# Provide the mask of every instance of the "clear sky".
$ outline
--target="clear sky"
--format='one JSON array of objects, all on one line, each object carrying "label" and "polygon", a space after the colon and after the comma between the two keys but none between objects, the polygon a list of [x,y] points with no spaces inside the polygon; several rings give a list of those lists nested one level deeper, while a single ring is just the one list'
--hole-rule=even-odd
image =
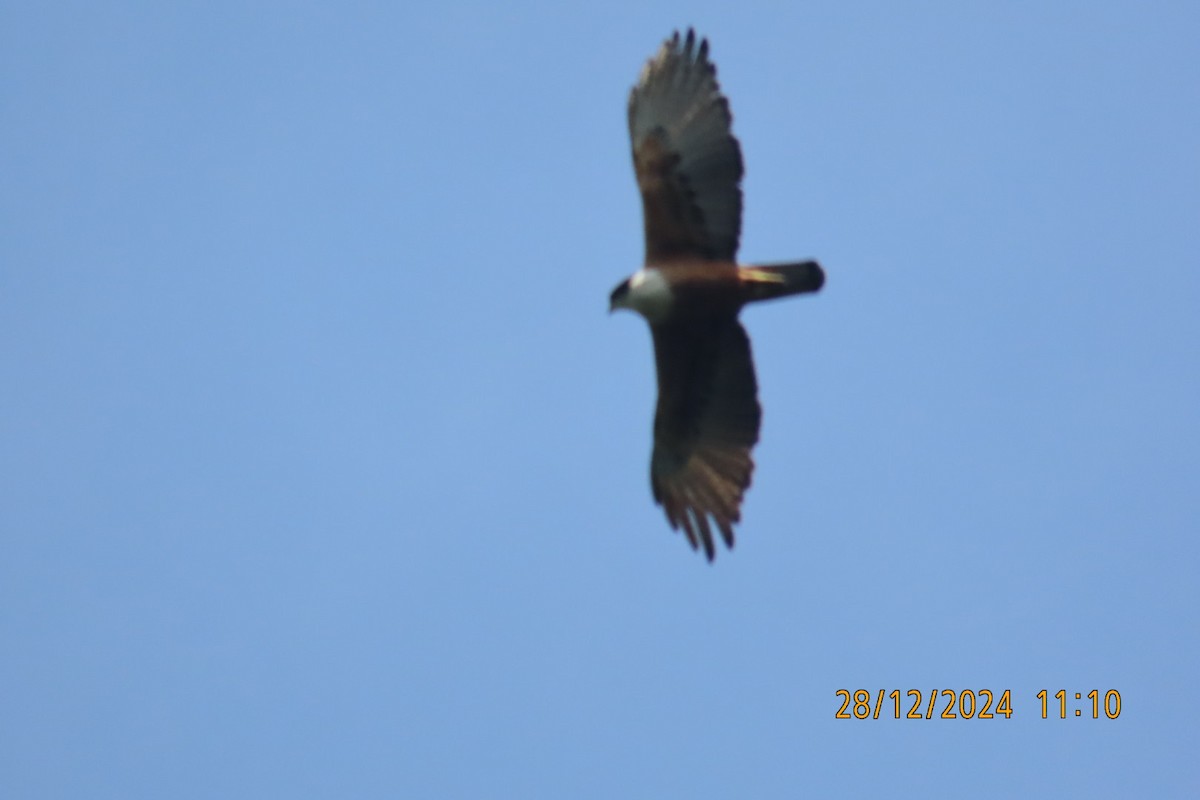
[{"label": "clear sky", "polygon": [[[1200,583],[1200,14],[1195,3],[702,3],[5,3],[0,14],[0,796],[7,798],[194,798],[998,796],[1182,797],[1200,794]],[[643,63],[673,29],[692,25],[709,38],[747,163],[743,260],[821,259],[829,278],[823,293],[747,310],[766,417],[737,547],[709,564],[668,528],[647,484],[654,371],[645,323],[606,311],[609,290],[641,264],[641,223],[625,125],[626,96]],[[835,720],[841,690],[1012,690],[1009,719]],[[1121,692],[1120,718],[1091,719],[1091,690]],[[1041,719],[1040,690],[1069,692],[1069,719]]]}]

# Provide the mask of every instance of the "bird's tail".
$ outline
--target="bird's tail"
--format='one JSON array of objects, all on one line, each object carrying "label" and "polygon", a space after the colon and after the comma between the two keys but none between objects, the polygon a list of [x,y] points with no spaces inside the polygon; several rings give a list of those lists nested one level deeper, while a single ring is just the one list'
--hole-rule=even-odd
[{"label": "bird's tail", "polygon": [[804,261],[794,263],[773,265],[744,267],[739,270],[746,302],[755,302],[783,297],[795,294],[815,292],[821,289],[825,280],[824,272],[816,261]]}]

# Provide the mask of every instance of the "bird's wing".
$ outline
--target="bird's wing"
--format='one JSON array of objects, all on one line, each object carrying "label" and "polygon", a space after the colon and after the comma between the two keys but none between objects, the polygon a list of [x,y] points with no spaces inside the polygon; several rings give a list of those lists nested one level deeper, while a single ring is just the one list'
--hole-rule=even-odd
[{"label": "bird's wing", "polygon": [[662,505],[673,529],[682,526],[693,548],[702,545],[709,560],[714,557],[713,524],[729,547],[733,546],[733,524],[740,520],[739,507],[753,470],[751,451],[757,441],[761,418],[754,370],[748,337],[734,315],[714,320],[676,322],[652,327],[659,387],[651,465],[651,481],[656,502]]},{"label": "bird's wing", "polygon": [[742,208],[741,180],[743,165],[739,144],[731,132],[731,116],[726,98],[719,92],[714,65],[708,59],[708,40],[701,40],[697,48],[693,30],[682,41],[677,31],[648,62],[630,96],[628,114],[635,171],[643,203],[647,264],[660,264],[683,257],[734,262],[739,240]]}]

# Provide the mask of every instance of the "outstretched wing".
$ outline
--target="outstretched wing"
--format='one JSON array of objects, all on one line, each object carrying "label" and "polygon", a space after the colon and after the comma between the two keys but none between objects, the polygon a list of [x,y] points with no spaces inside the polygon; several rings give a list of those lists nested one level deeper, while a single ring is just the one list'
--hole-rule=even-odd
[{"label": "outstretched wing", "polygon": [[755,375],[748,337],[734,316],[670,323],[652,327],[659,387],[650,476],[655,500],[662,505],[673,529],[682,526],[693,548],[702,545],[709,560],[714,557],[713,526],[718,529],[727,546],[733,547],[733,524],[740,520],[740,504],[754,468],[750,452],[757,441],[761,418]]},{"label": "outstretched wing", "polygon": [[734,262],[739,240],[742,208],[741,180],[743,165],[739,144],[731,133],[731,116],[726,98],[719,92],[714,65],[708,59],[708,40],[701,40],[698,47],[691,29],[682,43],[677,31],[648,62],[630,96],[628,114],[635,171],[643,202],[647,264],[660,264],[681,258]]}]

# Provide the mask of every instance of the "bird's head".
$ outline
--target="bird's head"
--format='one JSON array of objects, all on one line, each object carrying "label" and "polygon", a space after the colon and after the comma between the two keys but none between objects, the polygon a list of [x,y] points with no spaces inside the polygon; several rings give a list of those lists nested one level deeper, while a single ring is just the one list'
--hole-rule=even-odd
[{"label": "bird's head", "polygon": [[653,267],[647,267],[635,273],[615,288],[610,296],[610,313],[617,309],[627,309],[637,312],[652,323],[660,321],[668,316],[674,303],[673,292],[666,277],[660,269]]},{"label": "bird's head", "polygon": [[630,279],[626,279],[615,288],[610,295],[610,301],[609,314],[620,308],[630,308],[629,300],[630,298]]}]

